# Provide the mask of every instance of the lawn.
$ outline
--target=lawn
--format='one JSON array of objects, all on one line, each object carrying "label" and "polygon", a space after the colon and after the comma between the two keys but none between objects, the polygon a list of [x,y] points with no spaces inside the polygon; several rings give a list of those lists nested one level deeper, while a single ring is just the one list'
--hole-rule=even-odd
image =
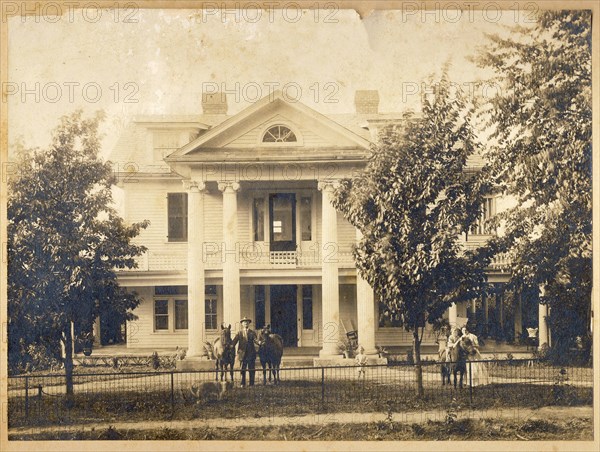
[{"label": "lawn", "polygon": [[516,420],[496,419],[460,419],[452,422],[442,421],[431,421],[419,423],[398,423],[393,418],[388,421],[361,424],[359,428],[354,424],[326,424],[319,426],[309,425],[261,426],[231,428],[209,427],[178,429],[167,427],[156,429],[124,429],[120,431],[112,427],[100,430],[60,432],[9,434],[9,440],[199,440],[248,440],[323,441],[340,440],[347,441],[368,440],[372,441],[469,440],[488,440],[492,441],[505,440],[529,441],[536,440],[553,441],[565,441],[569,440],[588,441],[593,440],[592,418],[554,419],[547,420],[535,419]]},{"label": "lawn", "polygon": [[116,394],[111,387],[96,386],[93,390],[76,392],[73,406],[67,409],[63,396],[43,394],[41,399],[36,396],[29,398],[28,413],[26,417],[24,396],[10,397],[9,402],[9,426],[60,425],[78,423],[157,420],[183,420],[196,419],[283,416],[316,413],[347,412],[400,412],[414,410],[434,410],[445,411],[453,404],[464,410],[476,409],[492,411],[507,408],[534,408],[551,405],[564,406],[592,405],[592,387],[576,387],[565,384],[549,385],[518,383],[492,384],[473,388],[472,392],[467,388],[456,390],[436,384],[427,385],[424,398],[417,397],[414,384],[393,382],[330,380],[323,387],[320,381],[294,380],[283,380],[280,385],[257,385],[251,388],[234,388],[225,393],[220,401],[198,401],[190,396],[185,385],[175,385],[174,392],[160,388],[145,391],[121,389]]}]

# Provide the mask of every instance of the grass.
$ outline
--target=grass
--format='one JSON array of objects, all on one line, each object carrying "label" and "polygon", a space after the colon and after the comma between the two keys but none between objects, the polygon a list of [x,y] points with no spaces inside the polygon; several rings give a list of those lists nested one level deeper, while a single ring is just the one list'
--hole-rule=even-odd
[{"label": "grass", "polygon": [[483,420],[461,419],[451,422],[429,422],[406,424],[391,421],[360,424],[359,428],[354,424],[323,424],[322,426],[289,424],[284,426],[224,428],[207,427],[183,429],[177,429],[166,427],[152,430],[136,429],[118,430],[113,427],[96,431],[49,432],[42,434],[9,434],[9,440],[199,440],[252,440],[321,441],[342,440],[347,441],[368,440],[372,441],[451,440],[546,440],[575,440],[586,441],[593,440],[592,427],[592,418],[574,418],[567,420],[519,420],[487,419]]},{"label": "grass", "polygon": [[94,387],[93,391],[75,393],[73,406],[67,409],[63,397],[43,394],[41,400],[36,397],[29,398],[29,416],[25,416],[25,397],[13,397],[9,399],[9,426],[58,425],[65,424],[122,421],[168,420],[186,420],[200,418],[239,418],[241,413],[247,417],[289,416],[302,414],[344,412],[383,412],[390,410],[397,412],[416,410],[446,410],[454,398],[463,409],[535,408],[548,405],[569,406],[592,405],[593,392],[591,388],[562,385],[537,385],[521,383],[494,384],[473,388],[473,398],[472,403],[469,389],[455,390],[451,387],[429,386],[423,398],[418,398],[413,385],[393,382],[386,384],[373,381],[341,380],[326,382],[324,394],[320,381],[287,380],[276,386],[257,385],[251,388],[234,388],[226,393],[220,402],[207,401],[198,403],[177,388],[171,405],[171,392],[162,388],[144,391],[132,388],[115,392],[110,388]]}]

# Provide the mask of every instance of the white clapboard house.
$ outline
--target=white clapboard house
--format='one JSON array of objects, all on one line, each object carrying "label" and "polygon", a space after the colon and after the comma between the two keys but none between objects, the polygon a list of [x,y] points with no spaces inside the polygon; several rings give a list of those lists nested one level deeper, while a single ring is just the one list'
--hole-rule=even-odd
[{"label": "white clapboard house", "polygon": [[[252,318],[255,329],[267,323],[282,337],[287,348],[298,348],[316,356],[339,355],[337,340],[353,330],[368,353],[378,345],[394,347],[411,345],[412,337],[375,302],[372,289],[357,274],[350,251],[357,238],[357,232],[334,208],[329,200],[336,181],[364,167],[371,143],[383,126],[403,121],[402,113],[380,113],[378,91],[356,91],[354,113],[325,115],[297,101],[290,101],[277,91],[234,115],[227,115],[227,97],[219,93],[201,95],[202,113],[191,116],[138,116],[123,132],[111,156],[123,195],[123,215],[129,223],[149,219],[151,224],[136,240],[149,249],[139,260],[139,268],[118,273],[121,285],[137,292],[143,300],[135,312],[139,319],[127,325],[127,347],[150,348],[187,347],[189,356],[202,355],[203,343],[214,338],[221,323],[229,323],[236,330],[242,317]],[[479,306],[453,306],[447,314],[452,325],[465,323],[468,316],[476,316],[489,327],[488,334],[501,331],[504,337],[519,337],[527,326],[537,327],[537,307],[533,312],[504,304],[501,289],[496,297],[489,297]],[[498,259],[489,270],[489,282],[500,284],[507,280],[507,267]],[[481,226],[469,236],[467,246],[490,238]],[[499,203],[495,195],[486,199],[484,216],[493,215]],[[429,330],[423,344],[433,345],[435,338]]]}]

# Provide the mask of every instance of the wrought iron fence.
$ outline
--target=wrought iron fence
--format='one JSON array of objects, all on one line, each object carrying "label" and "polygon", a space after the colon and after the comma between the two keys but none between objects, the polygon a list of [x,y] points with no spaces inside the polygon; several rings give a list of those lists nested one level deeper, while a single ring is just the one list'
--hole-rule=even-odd
[{"label": "wrought iron fence", "polygon": [[450,384],[442,385],[441,363],[422,363],[422,377],[423,395],[418,393],[416,366],[405,364],[387,365],[311,367],[280,368],[280,382],[263,384],[263,372],[257,368],[254,386],[239,387],[240,371],[234,370],[234,386],[215,384],[215,371],[180,372],[176,371],[93,374],[75,374],[73,378],[74,396],[66,397],[65,375],[30,375],[8,377],[8,428],[35,428],[120,421],[185,420],[198,419],[211,420],[240,418],[241,424],[276,416],[318,415],[343,412],[355,413],[359,421],[370,412],[394,412],[398,420],[417,421],[427,418],[442,420],[449,416],[491,416],[509,410],[516,419],[522,409],[553,405],[593,405],[593,369],[577,367],[555,367],[535,360],[467,361],[467,374],[463,376],[463,388],[458,377],[456,389],[452,374]]}]

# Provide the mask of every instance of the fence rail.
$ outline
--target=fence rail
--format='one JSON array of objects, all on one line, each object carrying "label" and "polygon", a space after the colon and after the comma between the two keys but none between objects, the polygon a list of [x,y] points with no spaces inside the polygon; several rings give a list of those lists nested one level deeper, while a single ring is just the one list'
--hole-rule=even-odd
[{"label": "fence rail", "polygon": [[[436,411],[442,420],[451,411],[458,411],[467,418],[474,410],[488,412],[491,416],[502,410],[512,410],[517,418],[519,409],[552,405],[592,405],[593,383],[593,368],[555,367],[535,360],[469,361],[461,390],[458,380],[456,390],[452,375],[450,384],[442,385],[441,363],[422,363],[423,396],[418,395],[415,367],[407,364],[385,365],[280,368],[280,384],[263,384],[263,369],[255,371],[255,385],[242,388],[235,386],[219,390],[215,382],[215,371],[163,372],[141,372],[98,374],[77,374],[73,376],[74,395],[67,399],[64,375],[14,376],[8,379],[9,428],[109,422],[114,420],[129,421],[188,419],[198,418],[209,419],[240,417],[248,419],[316,413],[384,411],[398,413]],[[235,383],[240,384],[240,370],[234,372]]]}]

